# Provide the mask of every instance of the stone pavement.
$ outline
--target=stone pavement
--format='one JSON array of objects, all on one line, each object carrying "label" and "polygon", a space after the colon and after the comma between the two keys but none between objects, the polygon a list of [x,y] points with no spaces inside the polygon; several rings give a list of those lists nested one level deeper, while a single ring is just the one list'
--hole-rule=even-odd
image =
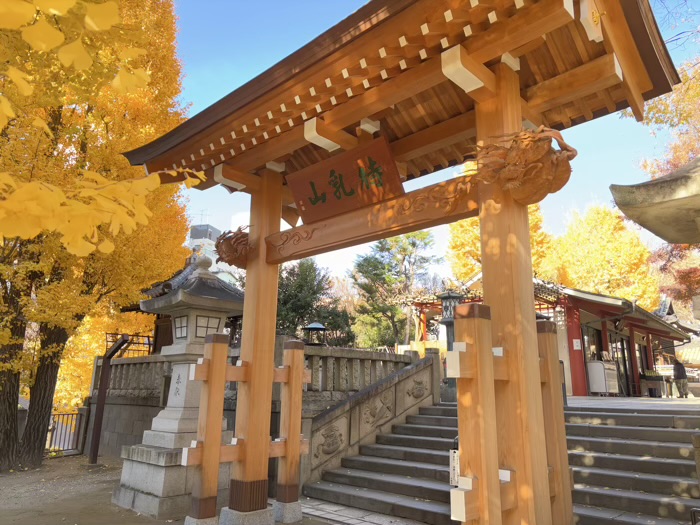
[{"label": "stone pavement", "polygon": [[361,509],[344,506],[302,496],[301,500],[302,510],[305,517],[314,518],[318,518],[332,523],[352,525],[425,525],[424,523],[412,520],[376,513]]}]

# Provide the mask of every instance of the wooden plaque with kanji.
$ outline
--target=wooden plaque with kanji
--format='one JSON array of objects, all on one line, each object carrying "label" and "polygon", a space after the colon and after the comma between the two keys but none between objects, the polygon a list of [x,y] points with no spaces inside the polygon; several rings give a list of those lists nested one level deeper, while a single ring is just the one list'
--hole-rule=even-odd
[{"label": "wooden plaque with kanji", "polygon": [[287,176],[286,180],[294,198],[297,209],[304,223],[312,223],[402,195],[404,191],[396,165],[387,141],[382,137]]}]

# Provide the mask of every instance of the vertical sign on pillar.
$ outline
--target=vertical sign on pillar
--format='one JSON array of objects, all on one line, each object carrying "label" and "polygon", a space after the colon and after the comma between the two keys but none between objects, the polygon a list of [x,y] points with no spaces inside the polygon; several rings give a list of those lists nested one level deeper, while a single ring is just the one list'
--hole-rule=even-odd
[{"label": "vertical sign on pillar", "polygon": [[[491,307],[493,342],[495,346],[504,348],[507,359],[508,381],[499,381],[496,386],[496,407],[498,427],[498,447],[500,468],[515,471],[517,506],[503,515],[503,523],[507,525],[523,524],[552,525],[539,365],[535,320],[534,291],[527,207],[514,202],[509,192],[494,184],[479,183],[481,245],[484,299]],[[476,103],[477,144],[481,146],[502,140],[505,135],[521,131],[522,121],[519,78],[516,72],[503,63],[495,65],[496,83],[496,97]]]},{"label": "vertical sign on pillar", "polygon": [[[250,248],[247,265],[241,348],[240,358],[249,368],[248,381],[239,383],[236,410],[235,437],[242,441],[244,453],[242,460],[232,466],[229,506],[221,511],[221,525],[239,521],[236,513],[259,511],[267,511],[268,483],[268,465],[270,441],[270,421],[274,364],[274,349],[278,285],[278,265],[266,263],[266,237],[279,231],[282,205],[282,176],[270,170],[262,170],[261,175],[261,186],[251,196],[250,226],[249,237]],[[261,517],[260,523],[274,521],[271,508],[268,516]]]}]

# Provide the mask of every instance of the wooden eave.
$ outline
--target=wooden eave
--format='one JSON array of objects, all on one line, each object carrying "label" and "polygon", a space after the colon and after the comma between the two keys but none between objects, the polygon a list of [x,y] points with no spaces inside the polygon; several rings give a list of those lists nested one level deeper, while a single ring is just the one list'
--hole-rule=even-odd
[{"label": "wooden eave", "polygon": [[[283,163],[287,175],[334,155],[305,139],[304,122],[317,117],[336,134],[344,132],[353,138],[363,117],[378,121],[399,162],[404,162],[408,179],[463,162],[474,154],[474,93],[468,93],[446,78],[441,68],[441,52],[460,44],[478,64],[493,65],[506,53],[520,60],[520,80],[525,120],[562,129],[626,108],[669,91],[679,79],[661,38],[647,0],[598,0],[621,2],[625,23],[611,19],[617,50],[608,34],[603,42],[590,41],[581,21],[579,0],[489,0],[485,7],[483,0],[373,0],[364,7],[271,68],[157,140],[125,154],[133,165],[145,165],[149,171],[176,168],[210,170],[220,163],[239,173],[253,173],[271,161]],[[444,14],[449,10],[456,16],[450,20]]]}]

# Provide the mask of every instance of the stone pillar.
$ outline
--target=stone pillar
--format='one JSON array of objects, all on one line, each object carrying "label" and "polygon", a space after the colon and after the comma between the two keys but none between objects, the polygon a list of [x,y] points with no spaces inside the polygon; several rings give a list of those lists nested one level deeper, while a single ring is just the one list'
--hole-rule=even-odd
[{"label": "stone pillar", "polygon": [[442,380],[442,372],[443,366],[440,357],[440,353],[438,348],[425,348],[426,357],[431,357],[433,361],[432,365],[431,374],[432,392],[434,405],[440,403],[440,399]]}]

